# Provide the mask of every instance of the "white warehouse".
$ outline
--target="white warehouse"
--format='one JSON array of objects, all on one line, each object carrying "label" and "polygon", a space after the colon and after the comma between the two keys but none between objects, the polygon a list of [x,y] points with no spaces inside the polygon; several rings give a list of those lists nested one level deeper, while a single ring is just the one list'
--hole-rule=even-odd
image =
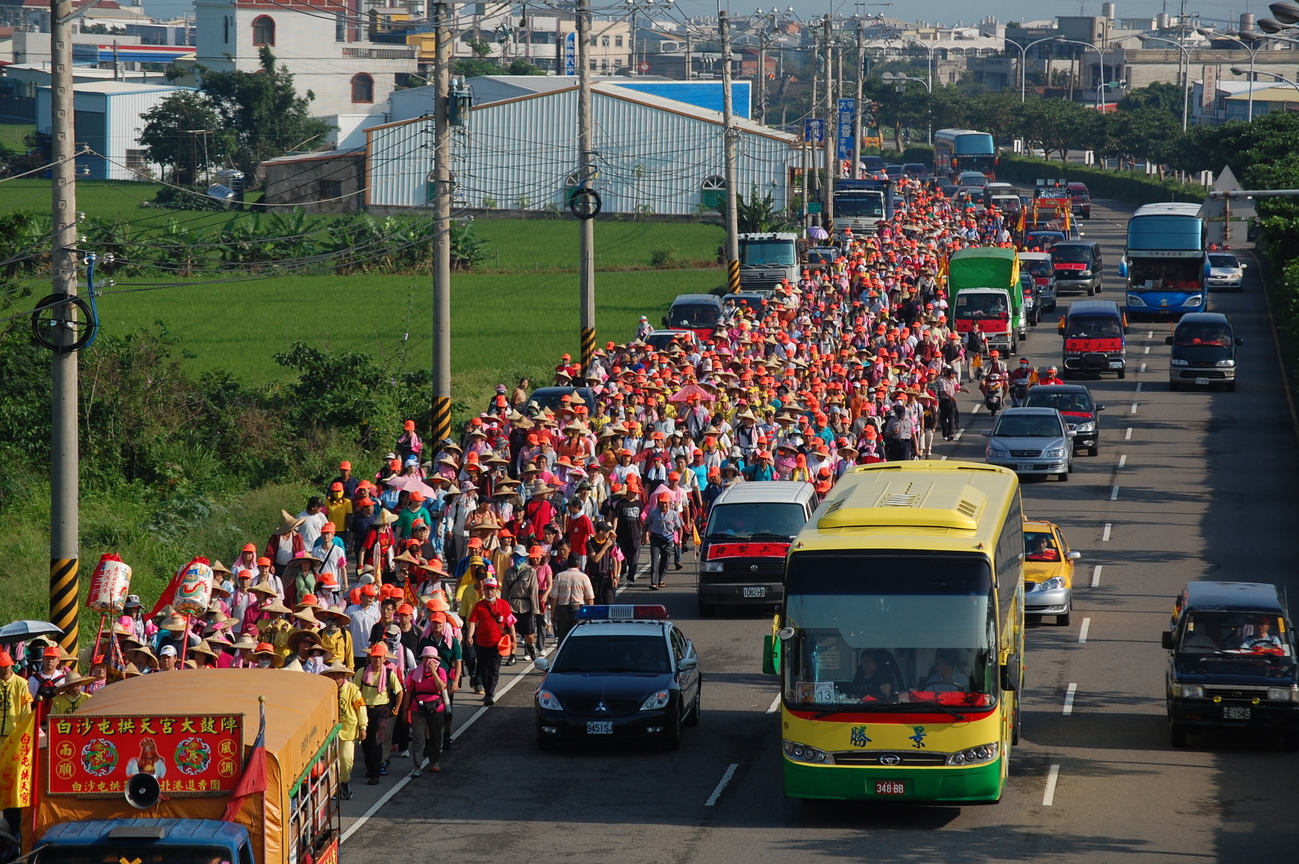
[{"label": "white warehouse", "polygon": [[[721,113],[599,81],[592,86],[597,176],[594,184],[606,213],[690,215],[717,209],[724,186],[723,126]],[[568,192],[578,184],[577,81],[558,86],[555,78],[535,77],[535,91],[475,106],[464,127],[453,130],[452,166],[457,208],[543,210],[566,206]],[[366,129],[366,208],[376,210],[427,207],[433,161],[433,119],[423,117]],[[785,208],[798,158],[797,138],[737,117],[738,191],[746,197],[756,185],[759,194],[772,194],[776,208]]]}]

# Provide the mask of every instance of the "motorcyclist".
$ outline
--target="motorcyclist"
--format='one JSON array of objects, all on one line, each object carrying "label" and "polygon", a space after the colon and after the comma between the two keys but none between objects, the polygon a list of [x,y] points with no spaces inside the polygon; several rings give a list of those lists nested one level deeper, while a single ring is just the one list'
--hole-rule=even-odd
[{"label": "motorcyclist", "polygon": [[1062,379],[1058,377],[1058,371],[1056,366],[1048,366],[1046,375],[1040,378],[1039,385],[1061,385],[1065,383]]},{"label": "motorcyclist", "polygon": [[1028,389],[1037,383],[1037,374],[1030,365],[1027,357],[1021,357],[1017,368],[1009,373],[1010,386],[1015,406],[1020,407],[1026,403]]}]

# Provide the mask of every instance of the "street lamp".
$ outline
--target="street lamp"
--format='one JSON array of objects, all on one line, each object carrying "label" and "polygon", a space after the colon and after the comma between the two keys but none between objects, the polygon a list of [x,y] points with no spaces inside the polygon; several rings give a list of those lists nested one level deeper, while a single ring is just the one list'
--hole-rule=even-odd
[{"label": "street lamp", "polygon": [[1190,82],[1190,52],[1188,48],[1176,41],[1160,37],[1142,35],[1137,37],[1143,45],[1147,42],[1161,42],[1173,45],[1179,49],[1185,57],[1186,71],[1184,82],[1184,93],[1182,119],[1182,133],[1187,132]]},{"label": "street lamp", "polygon": [[[909,76],[902,73],[893,73],[887,72],[880,76],[885,84],[894,83],[896,92],[901,93],[905,91],[907,82],[916,82],[926,85],[927,93],[932,97],[932,80]],[[929,116],[927,135],[927,143],[932,146],[932,105],[930,105],[927,112]]]},{"label": "street lamp", "polygon": [[1098,84],[1098,108],[1100,113],[1104,114],[1107,106],[1104,98],[1105,72],[1104,55],[1099,48],[1089,43],[1078,40],[1072,40],[1057,36],[1055,41],[1065,44],[1075,44],[1094,51],[1098,54],[1100,77]]},{"label": "street lamp", "polygon": [[1253,116],[1253,84],[1255,80],[1255,63],[1256,53],[1264,47],[1265,43],[1260,35],[1255,33],[1242,31],[1233,31],[1213,37],[1235,42],[1245,49],[1250,55],[1250,65],[1248,70],[1250,87],[1248,94],[1247,122],[1252,122]]},{"label": "street lamp", "polygon": [[1042,43],[1059,41],[1062,37],[1057,36],[1053,36],[1032,41],[1026,45],[1021,46],[1016,42],[1011,41],[1010,44],[1020,51],[1021,58],[1019,67],[1019,71],[1021,80],[1021,105],[1026,101],[1026,78],[1025,73],[1026,59],[1027,51],[1035,45]]}]

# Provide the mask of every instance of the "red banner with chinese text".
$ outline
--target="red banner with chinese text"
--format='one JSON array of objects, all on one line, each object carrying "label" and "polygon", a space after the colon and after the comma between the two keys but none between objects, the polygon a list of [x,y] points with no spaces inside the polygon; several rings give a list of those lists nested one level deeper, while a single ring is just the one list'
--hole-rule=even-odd
[{"label": "red banner with chinese text", "polygon": [[243,714],[226,715],[75,715],[51,717],[49,732],[49,774],[46,787],[49,795],[74,795],[80,797],[111,797],[123,794],[127,780],[136,773],[150,773],[159,781],[164,797],[218,796],[232,792],[242,772],[243,744]]}]

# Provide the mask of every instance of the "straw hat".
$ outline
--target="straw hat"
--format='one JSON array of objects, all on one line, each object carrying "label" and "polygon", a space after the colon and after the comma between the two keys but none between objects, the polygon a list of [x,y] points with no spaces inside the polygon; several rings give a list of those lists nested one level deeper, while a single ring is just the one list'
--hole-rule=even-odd
[{"label": "straw hat", "polygon": [[316,632],[308,630],[295,630],[289,636],[287,640],[287,646],[291,652],[298,652],[300,643],[305,639],[308,639],[319,646],[320,642],[319,636]]},{"label": "straw hat", "polygon": [[132,653],[137,654],[145,654],[154,665],[158,664],[157,658],[151,650],[145,645],[140,645],[132,650]]},{"label": "straw hat", "polygon": [[214,573],[220,573],[231,574],[231,571],[218,559],[210,565],[211,569]]},{"label": "straw hat", "polygon": [[354,672],[339,660],[335,660],[319,674],[330,676],[341,674],[348,676],[349,678],[353,676]]},{"label": "straw hat", "polygon": [[277,597],[274,601],[261,608],[263,612],[272,612],[282,614],[292,614],[292,610],[288,609]]},{"label": "straw hat", "polygon": [[128,678],[131,677],[137,677],[142,674],[137,666],[132,662],[128,662],[124,668],[123,673],[124,677]]},{"label": "straw hat", "polygon": [[305,522],[305,518],[299,518],[292,515],[283,509],[281,512],[282,522],[280,526],[271,533],[276,536],[283,536],[298,528]]},{"label": "straw hat", "polygon": [[196,645],[188,649],[188,653],[193,654],[203,654],[212,658],[216,659],[218,655],[210,646],[206,639]]},{"label": "straw hat", "polygon": [[350,624],[351,618],[346,613],[340,605],[335,604],[322,611],[321,614],[326,614],[335,616],[341,619],[341,625],[346,626]]},{"label": "straw hat", "polygon": [[179,615],[173,614],[166,619],[159,625],[161,629],[178,632],[184,632],[187,628],[187,623],[184,618],[180,617]]},{"label": "straw hat", "polygon": [[316,627],[322,626],[322,623],[315,616],[312,607],[305,607],[293,613],[292,617]]},{"label": "straw hat", "polygon": [[384,509],[375,524],[380,526],[389,525],[398,522],[398,517],[390,511],[386,509]]},{"label": "straw hat", "polygon": [[419,559],[410,555],[409,551],[406,551],[395,557],[393,561],[400,563],[405,563],[414,565],[418,565],[421,563]]},{"label": "straw hat", "polygon": [[268,581],[264,581],[255,584],[250,587],[248,591],[264,594],[268,596],[279,596],[277,591]]},{"label": "straw hat", "polygon": [[237,650],[255,650],[258,643],[248,634],[242,634],[230,647]]}]

